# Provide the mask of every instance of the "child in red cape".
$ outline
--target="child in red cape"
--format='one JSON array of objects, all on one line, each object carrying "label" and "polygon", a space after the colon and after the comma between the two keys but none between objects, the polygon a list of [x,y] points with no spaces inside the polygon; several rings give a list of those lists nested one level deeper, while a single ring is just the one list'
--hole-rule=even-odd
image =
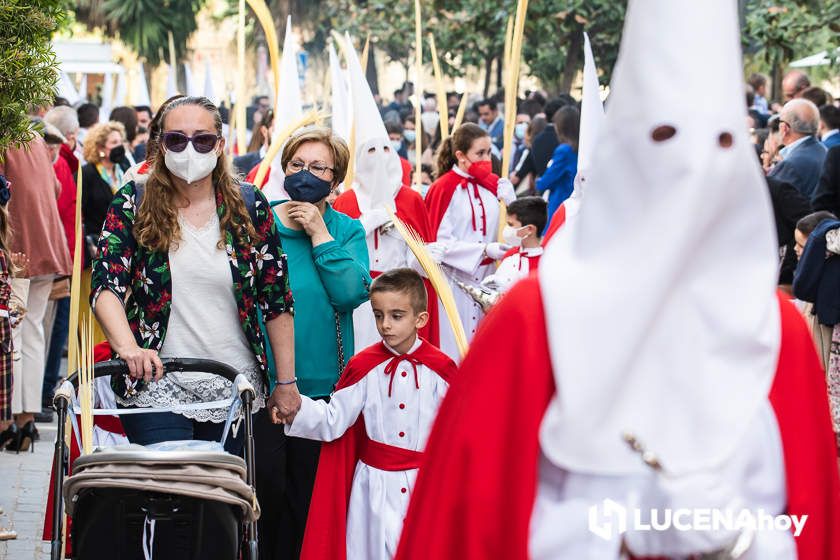
[{"label": "child in red cape", "polygon": [[303,544],[301,559],[350,560],[387,560],[394,555],[427,437],[456,367],[453,361],[435,347],[418,337],[418,331],[428,319],[426,294],[421,277],[412,269],[395,269],[378,276],[370,287],[372,305],[382,342],[363,350],[350,360],[329,401],[303,398],[300,410],[285,426],[286,434],[328,442],[322,448]]}]

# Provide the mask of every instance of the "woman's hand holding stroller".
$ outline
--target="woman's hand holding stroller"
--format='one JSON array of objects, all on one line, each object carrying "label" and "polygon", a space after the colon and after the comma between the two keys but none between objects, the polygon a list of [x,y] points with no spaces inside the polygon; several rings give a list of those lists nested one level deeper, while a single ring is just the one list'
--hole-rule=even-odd
[{"label": "woman's hand holding stroller", "polygon": [[117,352],[120,358],[124,360],[128,365],[131,377],[135,379],[142,379],[147,382],[160,380],[164,373],[164,367],[156,351],[152,349],[144,349],[135,344],[131,347]]},{"label": "woman's hand holding stroller", "polygon": [[273,424],[291,424],[295,416],[300,409],[301,405],[301,397],[299,392],[295,383],[285,384],[278,383],[274,388],[267,404]]}]

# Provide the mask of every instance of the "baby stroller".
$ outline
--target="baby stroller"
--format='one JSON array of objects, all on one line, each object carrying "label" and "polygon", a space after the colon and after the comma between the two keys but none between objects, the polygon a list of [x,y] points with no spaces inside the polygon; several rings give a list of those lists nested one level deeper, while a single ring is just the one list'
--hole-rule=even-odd
[{"label": "baby stroller", "polygon": [[[74,462],[72,475],[65,480],[68,451],[65,441],[65,422],[78,385],[78,374],[73,374],[61,384],[54,397],[58,423],[54,469],[51,556],[52,560],[63,559],[61,536],[63,501],[73,521],[71,535],[74,559],[148,560],[181,559],[257,560],[257,522],[259,511],[254,486],[254,450],[251,411],[256,392],[247,379],[225,363],[204,359],[176,358],[162,360],[165,372],[203,372],[221,376],[232,382],[231,400],[205,403],[217,407],[229,406],[228,420],[222,438],[223,443],[241,403],[244,420],[244,459],[225,452],[219,442],[169,442],[152,446],[126,445],[101,449],[80,457]],[[95,363],[93,377],[128,374],[127,365],[122,359]],[[121,409],[93,413],[118,414],[126,412]],[[79,434],[74,413],[71,417],[74,433]],[[160,412],[160,409],[129,409],[144,412]]]}]

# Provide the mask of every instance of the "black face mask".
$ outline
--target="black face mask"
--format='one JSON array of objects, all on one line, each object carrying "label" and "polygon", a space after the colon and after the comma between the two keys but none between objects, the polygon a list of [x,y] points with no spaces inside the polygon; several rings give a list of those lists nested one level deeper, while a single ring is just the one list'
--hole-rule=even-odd
[{"label": "black face mask", "polygon": [[119,145],[110,150],[109,157],[110,162],[117,164],[122,163],[125,158],[125,149],[123,145]]},{"label": "black face mask", "polygon": [[331,183],[314,175],[308,169],[304,169],[291,175],[287,175],[284,180],[284,187],[292,200],[295,201],[314,203],[318,202],[328,196],[332,187]]}]

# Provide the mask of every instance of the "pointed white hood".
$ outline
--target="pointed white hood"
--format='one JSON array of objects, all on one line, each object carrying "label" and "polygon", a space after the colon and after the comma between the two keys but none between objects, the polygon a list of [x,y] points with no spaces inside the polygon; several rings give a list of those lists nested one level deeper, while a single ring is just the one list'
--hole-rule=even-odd
[{"label": "pointed white hood", "polygon": [[107,122],[109,118],[113,105],[114,86],[113,79],[113,74],[105,72],[101,92],[102,98],[99,114],[100,115],[99,122]]},{"label": "pointed white hood", "polygon": [[187,95],[193,97],[198,97],[203,95],[202,89],[199,89],[198,84],[193,75],[191,66],[188,64],[184,64],[185,76]]},{"label": "pointed white hood", "polygon": [[143,64],[141,61],[137,68],[138,76],[135,101],[136,99],[136,105],[147,106],[151,107],[151,103],[149,91]]},{"label": "pointed white hood", "polygon": [[777,261],[772,213],[766,187],[746,130],[738,17],[733,0],[630,0],[619,58],[614,74],[609,108],[588,175],[585,207],[568,233],[561,230],[546,250],[539,273],[557,392],[541,425],[540,445],[552,463],[576,471],[612,474],[639,472],[649,468],[621,439],[629,431],[673,474],[706,468],[727,458],[738,446],[760,405],[766,400],[775,370],[780,340],[779,311],[775,291]]},{"label": "pointed white hood", "polygon": [[177,66],[172,66],[168,66],[168,71],[166,91],[166,95],[167,99],[179,93],[177,85]]},{"label": "pointed white hood", "polygon": [[62,71],[60,73],[60,77],[58,85],[58,95],[67,99],[70,104],[74,105],[80,101],[81,97],[71,79],[67,73]]},{"label": "pointed white hood", "polygon": [[340,64],[334,45],[330,42],[329,49],[329,57],[331,81],[331,102],[332,110],[331,114],[332,128],[335,133],[346,141],[349,140],[351,130],[352,112],[349,88],[345,74]]},{"label": "pointed white hood", "polygon": [[209,58],[205,58],[205,76],[203,90],[203,96],[209,99],[214,103],[218,102],[215,92],[212,73],[212,67]]},{"label": "pointed white hood", "polygon": [[[291,14],[287,19],[287,23],[280,65],[280,70],[279,90],[276,94],[274,117],[274,130],[276,136],[287,127],[300,119],[303,115],[302,101],[297,62],[297,48],[292,31]],[[282,150],[279,150],[272,163],[268,181],[263,191],[269,201],[290,198],[283,187],[284,175],[281,162]]]},{"label": "pointed white hood", "polygon": [[379,208],[388,203],[392,203],[402,183],[402,169],[399,158],[391,145],[385,126],[367,81],[363,73],[357,53],[348,37],[346,50],[355,124],[355,163],[354,185],[360,210],[364,212],[372,208]]},{"label": "pointed white hood", "polygon": [[584,32],[584,61],[582,99],[578,153],[577,174],[574,180],[574,189],[572,194],[564,204],[566,215],[566,227],[572,222],[580,207],[583,197],[588,175],[591,169],[594,149],[598,142],[597,138],[605,119],[603,104],[600,98],[600,91],[596,65],[588,34]]}]

